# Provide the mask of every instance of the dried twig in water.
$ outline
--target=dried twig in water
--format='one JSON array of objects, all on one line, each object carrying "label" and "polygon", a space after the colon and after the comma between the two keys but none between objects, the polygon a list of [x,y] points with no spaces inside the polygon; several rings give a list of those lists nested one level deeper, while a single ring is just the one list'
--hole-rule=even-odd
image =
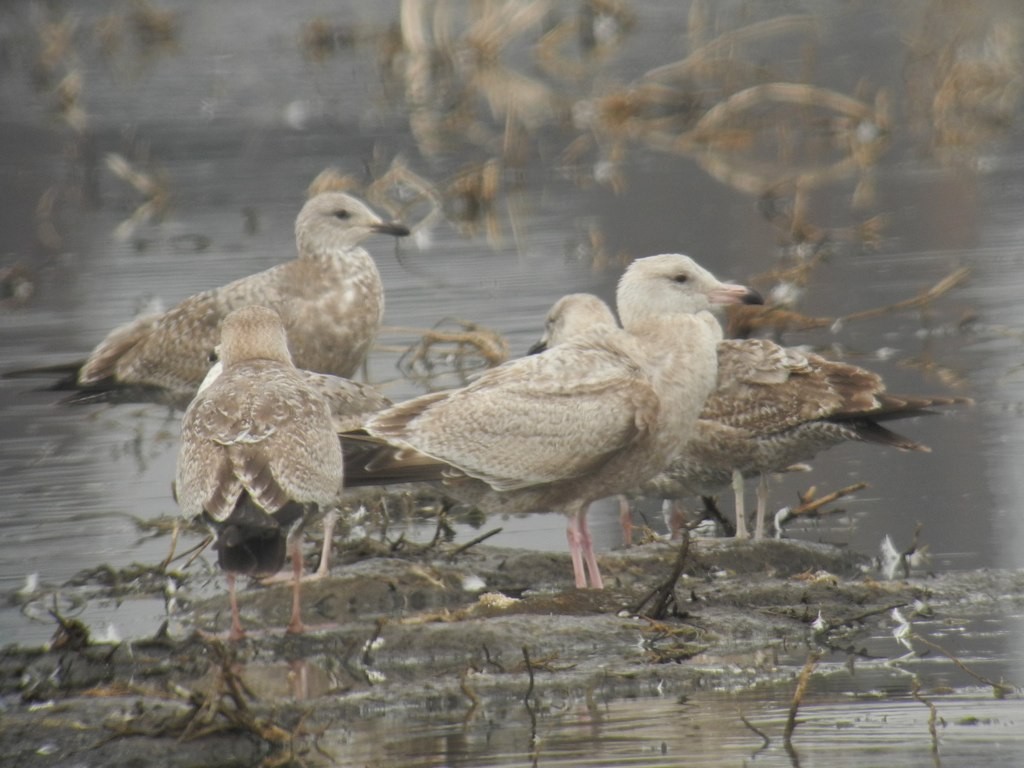
[{"label": "dried twig in water", "polygon": [[682,534],[682,538],[676,559],[669,577],[662,583],[654,588],[629,611],[634,614],[642,614],[645,607],[651,600],[655,599],[652,609],[647,617],[657,620],[665,619],[669,606],[675,599],[675,587],[685,568],[690,542],[690,531],[684,527]]},{"label": "dried twig in water", "polygon": [[938,755],[939,749],[938,737],[936,725],[938,718],[936,705],[920,695],[920,680],[915,676],[912,682],[911,693],[914,699],[928,707],[930,711],[928,722],[928,727],[931,738],[931,750],[934,755]]},{"label": "dried twig in water", "polygon": [[472,547],[502,532],[504,529],[499,527],[483,534],[456,548],[452,553],[448,555],[448,560],[452,561]]},{"label": "dried twig in water", "polygon": [[537,734],[537,719],[535,710],[531,702],[535,683],[533,667],[529,654],[528,648],[524,644],[522,651],[527,672],[529,676],[529,683],[523,699],[524,705],[529,715],[531,723],[531,735],[530,739],[531,749],[531,755],[534,765],[538,764],[540,744]]},{"label": "dried twig in water", "polygon": [[869,486],[867,482],[858,482],[822,496],[815,499],[813,489],[805,496],[801,496],[801,504],[790,511],[790,515],[794,517],[814,515],[818,513],[821,507],[838,499],[850,495]]},{"label": "dried twig in water", "polygon": [[533,665],[530,658],[528,647],[524,645],[522,650],[525,666],[529,679],[528,687],[524,695],[523,699],[525,706],[529,709],[531,706],[530,699],[533,693],[535,682]]},{"label": "dried twig in water", "polygon": [[731,307],[727,317],[727,335],[736,338],[745,338],[758,331],[771,330],[777,333],[807,330],[824,327],[839,328],[843,323],[873,318],[908,309],[922,309],[964,282],[969,277],[970,269],[966,267],[956,270],[933,286],[914,296],[889,305],[867,309],[837,318],[808,316],[776,305]]},{"label": "dried twig in water", "polygon": [[762,731],[756,727],[747,719],[743,713],[739,713],[739,717],[745,726],[763,740],[763,744],[754,753],[755,755],[769,747],[771,742],[770,738]]},{"label": "dried twig in water", "polygon": [[452,372],[458,374],[463,384],[467,383],[470,373],[498,365],[508,359],[508,343],[500,333],[471,322],[446,317],[437,324],[452,322],[459,326],[459,330],[449,331],[441,330],[436,326],[432,329],[388,328],[386,332],[415,332],[420,334],[420,339],[406,349],[398,360],[397,367],[410,380],[428,384],[440,376]]},{"label": "dried twig in water", "polygon": [[822,507],[838,499],[852,494],[869,486],[866,482],[858,482],[815,499],[816,488],[812,486],[809,490],[800,495],[801,504],[795,508],[782,510],[775,516],[774,523],[777,535],[781,535],[784,524],[797,517],[815,518],[827,514],[839,514],[843,512],[842,508],[823,510]]},{"label": "dried twig in water", "polygon": [[996,698],[1003,698],[1016,690],[1015,686],[993,681],[975,672],[952,653],[940,645],[918,633],[914,632],[911,637],[947,657],[962,671],[983,684],[991,687]]},{"label": "dried twig in water", "polygon": [[811,675],[816,668],[820,658],[819,654],[811,653],[808,657],[798,679],[797,685],[790,706],[783,737],[784,742],[787,746],[791,745],[792,735],[797,724],[797,714],[808,685]]},{"label": "dried twig in water", "polygon": [[970,267],[961,267],[928,289],[913,297],[885,306],[861,311],[839,318],[840,321],[861,320],[880,316],[900,310],[924,307],[966,281],[970,274]]}]

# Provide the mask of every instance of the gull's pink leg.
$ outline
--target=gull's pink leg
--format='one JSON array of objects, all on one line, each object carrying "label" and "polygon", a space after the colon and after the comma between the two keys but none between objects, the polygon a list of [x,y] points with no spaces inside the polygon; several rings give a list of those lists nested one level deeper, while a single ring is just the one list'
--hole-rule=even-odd
[{"label": "gull's pink leg", "polygon": [[[333,540],[333,534],[337,519],[337,511],[331,508],[324,517],[322,525],[324,538],[319,566],[316,571],[302,576],[303,580],[307,582],[319,581],[329,576],[329,561]],[[285,582],[291,583],[293,579],[293,569],[287,569],[260,579],[260,583],[265,586]]]},{"label": "gull's pink leg", "polygon": [[301,551],[301,534],[296,531],[296,535],[290,536],[290,554],[292,562],[293,582],[291,619],[286,630],[286,634],[302,634],[305,630],[301,617],[301,600],[300,591],[304,566]]},{"label": "gull's pink leg", "polygon": [[632,547],[632,542],[633,526],[631,514],[631,506],[626,496],[622,494],[618,495],[620,524],[622,531],[623,543],[625,547]]},{"label": "gull's pink leg", "polygon": [[603,582],[593,548],[592,539],[587,522],[586,514],[589,504],[577,512],[578,526],[581,537],[584,561],[590,576],[590,587],[597,589],[603,589]]},{"label": "gull's pink leg", "polygon": [[568,519],[566,532],[569,549],[572,562],[575,580],[575,586],[578,588],[585,588],[587,584],[586,576],[583,563],[583,555],[581,549],[581,535],[578,526],[578,521],[576,515],[572,514]]},{"label": "gull's pink leg", "polygon": [[236,587],[236,578],[235,574],[231,572],[227,572],[226,577],[228,588],[231,613],[231,627],[227,638],[232,641],[236,641],[245,637],[245,632],[240,621],[239,608],[237,600]]},{"label": "gull's pink leg", "polygon": [[670,535],[670,541],[680,541],[682,538],[682,530],[685,523],[685,516],[681,501],[665,499],[663,502],[663,512]]}]

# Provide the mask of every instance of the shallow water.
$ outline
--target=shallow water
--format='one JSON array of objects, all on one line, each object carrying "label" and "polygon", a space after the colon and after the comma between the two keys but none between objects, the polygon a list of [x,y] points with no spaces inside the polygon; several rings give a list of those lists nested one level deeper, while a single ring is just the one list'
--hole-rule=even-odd
[{"label": "shallow water", "polygon": [[[933,448],[932,454],[902,454],[862,445],[842,446],[819,458],[811,475],[789,476],[772,491],[776,504],[793,503],[796,491],[815,484],[824,492],[864,479],[871,487],[840,503],[848,513],[788,528],[788,535],[842,543],[872,554],[887,533],[902,549],[920,521],[934,570],[1024,567],[1022,293],[1024,286],[1024,149],[1019,102],[1024,13],[1014,2],[901,4],[898,11],[844,3],[635,3],[628,18],[597,18],[610,43],[586,53],[574,32],[555,48],[573,67],[547,69],[537,55],[539,42],[572,21],[589,22],[578,4],[555,4],[530,23],[506,19],[496,27],[511,38],[493,71],[476,64],[465,40],[471,19],[485,32],[481,6],[404,2],[408,17],[451,26],[458,56],[388,56],[399,13],[389,5],[159,4],[177,13],[174,40],[164,45],[143,35],[127,10],[96,3],[11,4],[0,12],[0,183],[0,267],[23,269],[33,291],[19,300],[9,280],[0,294],[0,369],[50,364],[81,357],[108,331],[156,298],[170,305],[188,294],[274,264],[293,253],[291,225],[312,177],[332,164],[364,184],[383,175],[395,158],[436,185],[471,165],[506,156],[491,214],[469,223],[443,218],[411,241],[370,240],[387,288],[387,325],[426,328],[451,315],[501,331],[517,356],[537,337],[547,306],[560,294],[587,289],[610,299],[622,262],[651,253],[684,250],[724,277],[745,282],[816,252],[770,219],[739,171],[835,163],[839,121],[811,108],[755,108],[718,153],[666,153],[642,135],[617,145],[615,134],[580,122],[593,98],[684,56],[720,34],[730,39],[730,62],[693,70],[681,91],[701,112],[748,84],[798,80],[888,106],[890,139],[861,169],[805,191],[807,222],[826,231],[824,261],[812,271],[795,308],[810,316],[839,317],[915,297],[963,265],[971,269],[969,281],[919,309],[784,336],[785,343],[813,345],[881,372],[893,391],[968,395],[977,405],[896,427]],[[141,532],[132,521],[176,513],[170,493],[179,416],[157,406],[61,408],[27,381],[0,381],[0,475],[5,493],[0,520],[0,592],[10,594],[32,573],[51,586],[100,563],[158,562],[168,542]],[[704,712],[711,730],[718,699],[698,707],[611,701],[596,739],[587,717],[561,716],[542,753],[545,764],[671,764],[683,754],[715,764],[748,760],[758,741],[748,734],[693,745]],[[870,765],[869,744],[910,762],[929,763],[924,706],[904,699],[886,700],[879,715],[853,701],[825,697],[801,734],[801,764]],[[502,745],[481,725],[440,727],[433,721],[406,735],[405,754],[425,755],[418,764],[460,763],[518,765],[527,752]],[[951,765],[1022,717],[1018,706],[957,694],[941,707],[994,718],[981,727],[948,727],[943,736]],[[162,221],[143,222],[119,239],[118,228],[145,197],[108,169],[103,158],[114,151],[165,182],[172,200]],[[368,372],[396,400],[424,390],[398,373],[395,359],[418,333],[384,332]],[[562,549],[562,522],[554,516],[506,519],[496,545]],[[91,607],[84,617],[97,631],[111,623],[123,637],[152,633],[162,605]],[[51,634],[49,619],[33,620],[12,603],[0,606],[0,642],[39,643]],[[302,47],[302,30],[314,18],[335,26],[337,47]],[[619,544],[614,510],[591,513],[599,550]],[[773,722],[775,693],[755,694],[748,711]],[[866,245],[847,230],[883,216],[878,239]],[[687,121],[674,100],[654,109],[675,131]],[[809,736],[818,728],[839,734],[836,759]],[[60,105],[58,83],[77,72],[81,95]],[[523,99],[510,119],[498,97],[522,86]],[[1020,659],[1019,626],[1001,637],[1010,658]],[[783,219],[794,190],[783,184],[775,209]],[[68,23],[67,45],[43,46],[61,27]],[[445,129],[457,103],[473,117]],[[839,729],[842,706],[864,712]],[[407,213],[414,223],[426,213],[421,204]],[[522,744],[523,721],[513,719],[511,727]],[[789,759],[769,749],[756,760]],[[527,16],[540,4],[515,5]],[[732,174],[711,167],[725,158]]]}]

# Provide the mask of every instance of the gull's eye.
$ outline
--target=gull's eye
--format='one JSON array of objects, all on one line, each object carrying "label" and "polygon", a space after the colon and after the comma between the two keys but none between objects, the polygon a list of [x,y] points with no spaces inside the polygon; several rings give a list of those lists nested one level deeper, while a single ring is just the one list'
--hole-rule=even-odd
[{"label": "gull's eye", "polygon": [[674,282],[681,284],[688,282],[689,277],[686,273],[681,273],[672,278]]},{"label": "gull's eye", "polygon": [[343,220],[350,218],[351,215],[350,212],[344,209],[333,212],[334,217]]}]

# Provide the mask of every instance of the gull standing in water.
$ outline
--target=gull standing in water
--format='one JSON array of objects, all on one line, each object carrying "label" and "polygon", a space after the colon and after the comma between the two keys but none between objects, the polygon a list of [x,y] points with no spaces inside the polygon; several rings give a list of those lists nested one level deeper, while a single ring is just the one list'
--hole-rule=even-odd
[{"label": "gull standing in water", "polygon": [[[384,310],[383,286],[372,256],[358,244],[375,232],[400,236],[409,234],[407,227],[383,220],[362,201],[346,193],[324,192],[306,201],[294,224],[298,258],[188,298],[166,312],[147,314],[113,330],[82,363],[48,369],[72,371],[70,378],[57,384],[55,388],[76,390],[69,402],[87,402],[143,394],[185,404],[193,397],[208,370],[222,319],[232,310],[255,304],[275,308],[284,324],[292,357],[299,368],[351,378],[363,363],[378,333]],[[9,374],[24,375],[48,370],[40,369]]]},{"label": "gull standing in water", "polygon": [[235,586],[236,574],[257,575],[276,573],[283,565],[286,549],[290,552],[294,580],[289,633],[302,633],[300,586],[303,568],[299,535],[306,517],[339,504],[342,487],[342,454],[328,405],[291,361],[283,322],[274,309],[251,305],[228,314],[221,325],[220,361],[224,371],[198,394],[184,414],[175,485],[175,496],[186,519],[201,517],[214,530],[219,564],[226,571],[231,605],[231,640],[243,637]]},{"label": "gull standing in water", "polygon": [[[586,332],[542,354],[522,358],[490,370],[462,389],[425,395],[382,411],[365,424],[371,439],[387,443],[361,469],[356,482],[398,482],[422,478],[425,468],[441,467],[452,496],[471,499],[485,511],[561,511],[568,516],[567,535],[577,587],[603,587],[585,516],[591,501],[630,489],[661,470],[693,430],[707,394],[714,388],[717,368],[715,349],[723,331],[709,311],[713,305],[761,300],[746,287],[722,283],[687,256],[668,254],[635,260],[623,274],[616,294],[623,327]],[[458,486],[469,485],[464,497]]]}]

